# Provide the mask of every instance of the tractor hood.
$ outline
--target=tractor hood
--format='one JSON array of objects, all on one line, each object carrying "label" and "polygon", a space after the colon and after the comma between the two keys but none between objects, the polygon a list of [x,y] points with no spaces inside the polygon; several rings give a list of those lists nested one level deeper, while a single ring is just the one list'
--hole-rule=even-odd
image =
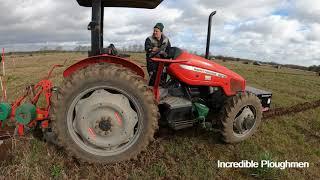
[{"label": "tractor hood", "polygon": [[232,71],[227,68],[216,63],[199,56],[191,54],[187,52],[182,52],[175,60],[185,60],[185,62],[174,63],[170,64],[168,69],[168,73],[174,77],[175,77],[186,84],[196,86],[205,86],[222,87],[226,95],[230,96],[235,94],[240,91],[245,91],[245,79],[238,74]]},{"label": "tractor hood", "polygon": [[[163,0],[101,0],[104,7],[119,7],[138,8],[145,8],[152,9],[157,7]],[[94,0],[77,0],[80,6],[91,7],[92,7],[92,1]]]}]

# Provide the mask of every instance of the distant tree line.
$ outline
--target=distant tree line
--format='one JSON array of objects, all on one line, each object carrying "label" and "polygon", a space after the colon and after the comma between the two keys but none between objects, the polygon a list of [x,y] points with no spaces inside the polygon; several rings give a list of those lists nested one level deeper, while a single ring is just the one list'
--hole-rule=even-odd
[{"label": "distant tree line", "polygon": [[[228,61],[233,61],[240,62],[238,61],[245,62],[254,62],[254,60],[239,58],[226,56],[218,55],[216,56],[210,56],[211,58],[214,57],[212,58]],[[272,65],[278,65],[278,63],[270,62]]]},{"label": "distant tree line", "polygon": [[[144,52],[144,46],[140,44],[134,44],[132,45],[131,45],[120,47],[115,46],[118,51],[127,52]],[[76,51],[81,52],[87,51],[85,52],[90,51],[90,46],[82,46],[80,45],[76,47],[72,50]],[[110,45],[108,44],[106,44],[104,48],[105,48]]]},{"label": "distant tree line", "polygon": [[311,71],[320,72],[320,65],[317,66],[315,65],[308,67],[308,70]]},{"label": "distant tree line", "polygon": [[[215,56],[210,55],[210,59],[214,59],[212,58],[219,59],[225,61],[233,61],[242,62],[246,64],[252,63],[261,64],[265,64],[277,67],[282,66],[280,67],[285,67],[295,69],[318,72],[320,73],[320,65],[318,66],[314,65],[309,67],[302,66],[289,64],[281,64],[274,62],[269,62],[259,61],[248,59],[239,58],[226,56],[219,55]],[[141,44],[131,44],[133,45],[129,45],[121,47],[115,47],[119,50],[117,51],[127,52],[144,53],[144,46]],[[70,52],[70,49],[69,51],[65,50],[64,50],[62,46],[58,46],[53,48],[49,48],[48,46],[45,46],[41,48],[40,47],[39,51],[28,52],[31,56],[33,52],[34,53],[42,53],[61,52]],[[71,51],[82,52],[87,52],[91,50],[90,46],[84,46],[80,45],[78,46],[77,46],[72,50]],[[204,56],[204,54],[200,54],[196,51],[192,51],[184,49],[182,50],[184,50],[194,54],[196,54],[200,56]],[[15,52],[15,54],[26,53],[28,53],[26,52]],[[5,54],[10,55],[13,54],[10,52]],[[106,48],[109,44],[105,46]]]},{"label": "distant tree line", "polygon": [[78,45],[80,46],[76,46],[73,50],[73,51],[82,52],[88,52],[90,50],[90,46],[84,46]]},{"label": "distant tree line", "polygon": [[308,71],[320,72],[320,65],[318,66],[315,65],[307,67],[303,66],[288,64],[281,64],[274,62],[266,62],[258,61],[247,59],[238,58],[225,56],[219,55],[217,56],[211,56],[211,57],[225,61],[238,61],[246,63],[255,62],[259,63],[260,64],[265,64],[277,67],[278,66],[287,67],[287,68],[303,70]]}]

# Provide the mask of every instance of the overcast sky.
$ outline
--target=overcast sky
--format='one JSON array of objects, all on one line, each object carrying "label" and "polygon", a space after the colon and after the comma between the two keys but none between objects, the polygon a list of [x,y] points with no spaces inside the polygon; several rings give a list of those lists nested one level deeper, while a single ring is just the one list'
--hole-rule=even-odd
[{"label": "overcast sky", "polygon": [[[290,63],[307,66],[312,65],[320,65],[320,0],[165,0],[160,6],[153,10],[142,9],[110,8],[105,8],[105,43],[114,43],[118,48],[132,44],[144,44],[145,38],[152,33],[153,26],[158,22],[162,22],[165,26],[164,32],[170,39],[172,45],[201,53],[205,52],[208,15],[214,10],[219,11],[213,19],[213,35],[211,45],[211,53],[215,55],[222,55],[254,59],[264,61],[272,61],[286,64]],[[91,17],[91,9],[79,6],[75,0],[0,0],[0,47],[5,47],[8,51],[37,50],[44,46],[54,47],[59,46],[66,48],[72,48],[78,45],[90,45],[90,32],[86,29]]]}]

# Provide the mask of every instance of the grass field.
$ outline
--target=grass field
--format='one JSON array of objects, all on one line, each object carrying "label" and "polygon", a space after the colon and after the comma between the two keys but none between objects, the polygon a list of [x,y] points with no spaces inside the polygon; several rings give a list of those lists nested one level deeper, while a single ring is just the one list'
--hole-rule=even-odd
[{"label": "grass field", "polygon": [[[246,141],[236,144],[224,144],[219,140],[217,132],[207,132],[199,128],[193,128],[175,132],[163,133],[157,133],[155,142],[150,145],[147,152],[143,153],[137,160],[113,165],[92,165],[80,164],[75,160],[67,156],[62,150],[58,150],[53,146],[32,138],[32,136],[6,141],[7,145],[14,146],[6,161],[0,162],[0,179],[42,179],[46,178],[85,179],[116,178],[121,179],[125,178],[136,179],[220,179],[320,179],[320,107],[303,112],[264,120],[258,132],[251,138]],[[243,64],[239,62],[224,62],[217,60],[217,62],[233,70],[247,79],[247,84],[273,92],[273,108],[282,107],[288,107],[296,104],[320,99],[320,77],[314,73],[282,68],[276,69],[269,66],[259,66]],[[11,56],[6,59],[7,63],[8,95],[10,101],[22,94],[25,84],[35,83],[46,75],[52,64],[63,63],[66,58],[68,66],[87,56],[82,53],[60,53],[56,54],[26,55],[15,57],[15,67]],[[310,163],[310,167],[305,169],[290,169],[282,170],[266,168],[248,169],[222,169],[217,167],[217,160],[224,161],[232,161],[251,160],[258,161],[265,159],[276,161],[306,161]],[[55,70],[53,80],[57,87],[62,80],[63,68]],[[137,60],[139,64],[144,64],[144,54],[132,54],[131,58]]]}]

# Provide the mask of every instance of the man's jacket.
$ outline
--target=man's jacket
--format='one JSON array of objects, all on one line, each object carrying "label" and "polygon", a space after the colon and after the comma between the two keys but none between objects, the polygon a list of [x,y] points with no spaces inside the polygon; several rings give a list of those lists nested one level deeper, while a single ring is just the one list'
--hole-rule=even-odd
[{"label": "man's jacket", "polygon": [[161,50],[167,52],[168,50],[171,46],[169,39],[164,35],[162,34],[160,41],[155,38],[156,37],[151,36],[146,39],[145,44],[146,57],[148,58],[150,54],[151,53],[153,48],[156,47],[160,48]]}]

